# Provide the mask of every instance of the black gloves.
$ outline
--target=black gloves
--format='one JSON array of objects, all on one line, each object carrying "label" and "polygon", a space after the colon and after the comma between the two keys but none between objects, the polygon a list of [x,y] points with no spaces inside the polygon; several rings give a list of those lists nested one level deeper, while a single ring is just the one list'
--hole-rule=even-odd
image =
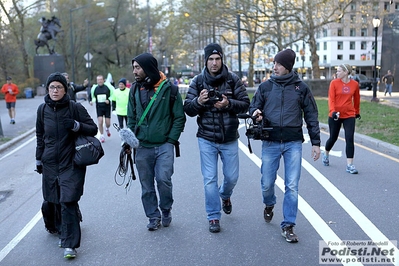
[{"label": "black gloves", "polygon": [[69,130],[72,130],[74,128],[75,124],[75,120],[68,118],[66,119],[64,119],[63,124],[64,122],[64,127]]},{"label": "black gloves", "polygon": [[360,114],[356,114],[356,119],[361,120],[361,115]]},{"label": "black gloves", "polygon": [[339,118],[339,112],[332,112],[332,117],[336,122]]},{"label": "black gloves", "polygon": [[41,161],[36,161],[36,170],[35,170],[38,174],[42,174],[43,170],[43,164],[42,166]]}]

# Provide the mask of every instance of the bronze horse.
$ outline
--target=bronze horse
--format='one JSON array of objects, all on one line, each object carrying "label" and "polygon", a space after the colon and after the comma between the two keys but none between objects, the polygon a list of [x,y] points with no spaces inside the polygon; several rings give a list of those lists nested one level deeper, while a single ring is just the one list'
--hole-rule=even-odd
[{"label": "bronze horse", "polygon": [[41,20],[42,25],[41,30],[36,40],[34,40],[36,47],[36,54],[38,54],[38,48],[44,46],[46,46],[49,52],[49,54],[54,54],[55,42],[53,45],[51,49],[50,48],[48,44],[48,41],[52,39],[56,42],[57,38],[56,37],[57,34],[63,30],[59,29],[61,28],[60,20],[56,17],[52,15],[52,18],[47,20],[43,17]]}]

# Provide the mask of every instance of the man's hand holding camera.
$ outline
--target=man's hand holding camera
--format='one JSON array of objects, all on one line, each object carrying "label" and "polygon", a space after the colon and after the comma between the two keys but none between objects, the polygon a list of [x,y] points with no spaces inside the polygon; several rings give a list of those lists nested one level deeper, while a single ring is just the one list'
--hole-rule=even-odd
[{"label": "man's hand holding camera", "polygon": [[[199,103],[202,107],[203,106],[210,100],[210,98],[208,94],[209,91],[207,89],[203,89],[197,99],[198,105]],[[220,109],[224,109],[228,107],[230,103],[229,102],[228,98],[223,93],[222,95],[222,100],[221,101],[219,100],[215,102],[213,106],[216,108]]]},{"label": "man's hand holding camera", "polygon": [[263,120],[263,116],[262,111],[261,111],[258,109],[257,109],[253,112],[252,117],[256,117],[256,121],[259,122],[262,120]]}]

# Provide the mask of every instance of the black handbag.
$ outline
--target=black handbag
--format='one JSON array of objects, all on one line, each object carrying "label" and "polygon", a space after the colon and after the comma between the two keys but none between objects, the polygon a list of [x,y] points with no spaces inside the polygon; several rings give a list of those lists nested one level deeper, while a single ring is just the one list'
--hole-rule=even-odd
[{"label": "black handbag", "polygon": [[101,142],[95,137],[90,136],[78,135],[75,140],[75,149],[74,162],[77,166],[82,167],[97,164],[104,155],[104,151],[102,147]]}]

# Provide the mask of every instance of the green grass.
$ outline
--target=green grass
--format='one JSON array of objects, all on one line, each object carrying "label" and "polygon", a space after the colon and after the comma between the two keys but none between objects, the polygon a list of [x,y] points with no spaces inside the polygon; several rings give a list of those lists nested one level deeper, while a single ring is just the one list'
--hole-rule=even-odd
[{"label": "green grass", "polygon": [[[374,103],[362,100],[360,106],[361,120],[356,120],[356,127],[355,132],[361,134],[398,146],[399,146],[399,108],[393,107],[379,103]],[[328,103],[327,98],[316,97],[316,101],[319,113],[319,120],[321,123],[328,124]],[[248,93],[251,100],[253,96],[253,93]]]}]

